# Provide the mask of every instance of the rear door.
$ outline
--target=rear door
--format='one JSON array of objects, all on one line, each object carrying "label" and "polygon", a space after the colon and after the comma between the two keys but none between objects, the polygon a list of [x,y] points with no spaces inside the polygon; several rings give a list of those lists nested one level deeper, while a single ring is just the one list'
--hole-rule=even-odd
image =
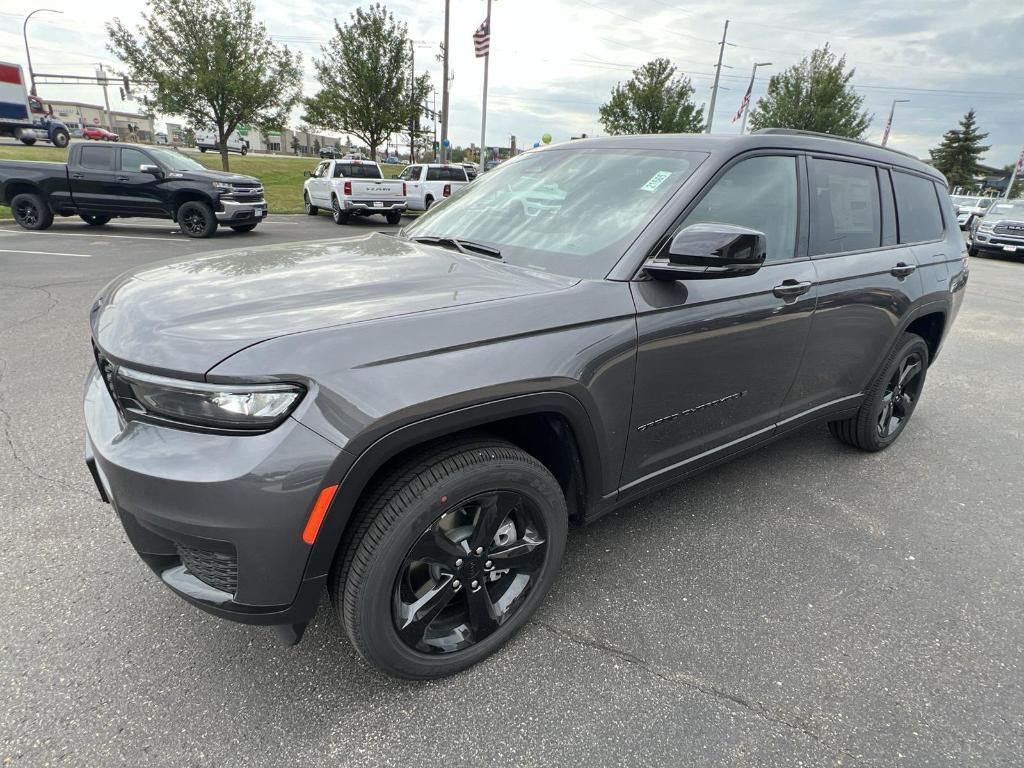
[{"label": "rear door", "polygon": [[72,196],[78,209],[84,212],[103,212],[110,211],[112,205],[116,205],[116,201],[112,200],[111,189],[116,182],[117,171],[116,167],[118,147],[107,144],[82,144],[79,149],[79,159],[76,166],[69,168],[69,173]]},{"label": "rear door", "polygon": [[754,275],[697,280],[661,281],[640,278],[631,284],[636,306],[639,341],[633,407],[621,488],[628,492],[657,486],[688,470],[722,457],[752,441],[767,438],[774,430],[779,411],[799,367],[814,310],[816,293],[814,266],[806,255],[806,188],[802,181],[803,167],[799,153],[770,152],[744,156],[723,170],[700,200],[683,215],[671,234],[694,223],[725,223],[752,228],[766,234],[769,257]]},{"label": "rear door", "polygon": [[809,156],[810,241],[808,250],[815,263],[820,284],[817,309],[800,371],[780,415],[780,421],[790,427],[820,415],[821,410],[854,406],[893,344],[895,331],[913,302],[921,296],[921,276],[913,247],[899,241],[890,169],[843,156]]}]

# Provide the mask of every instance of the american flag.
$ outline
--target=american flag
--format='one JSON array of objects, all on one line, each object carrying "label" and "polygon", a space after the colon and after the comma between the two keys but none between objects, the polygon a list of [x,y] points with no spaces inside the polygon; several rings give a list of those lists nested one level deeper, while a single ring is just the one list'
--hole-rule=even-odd
[{"label": "american flag", "polygon": [[490,36],[489,17],[484,20],[476,31],[473,36],[476,57],[486,57],[489,53]]},{"label": "american flag", "polygon": [[752,77],[747,90],[742,100],[737,112],[731,121],[734,123],[742,117],[744,111],[749,105],[751,97],[754,79]]}]

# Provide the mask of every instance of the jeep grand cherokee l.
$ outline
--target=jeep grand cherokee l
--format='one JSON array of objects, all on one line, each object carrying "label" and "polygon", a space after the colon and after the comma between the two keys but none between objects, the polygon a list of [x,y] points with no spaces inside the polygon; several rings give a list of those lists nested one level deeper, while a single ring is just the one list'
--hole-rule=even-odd
[{"label": "jeep grand cherokee l", "polygon": [[886,449],[904,432],[964,295],[968,264],[942,176],[908,155],[857,142],[778,131],[745,136],[634,136],[585,140],[531,151],[487,173],[393,237],[376,234],[345,240],[254,248],[143,267],[119,277],[99,294],[90,314],[96,363],[86,384],[87,462],[139,554],[174,593],[215,616],[277,627],[285,639],[297,643],[326,586],[351,642],[368,661],[394,676],[429,678],[456,672],[494,652],[529,619],[557,575],[569,525],[591,522],[609,510],[811,423],[825,422],[837,439],[868,452]]}]

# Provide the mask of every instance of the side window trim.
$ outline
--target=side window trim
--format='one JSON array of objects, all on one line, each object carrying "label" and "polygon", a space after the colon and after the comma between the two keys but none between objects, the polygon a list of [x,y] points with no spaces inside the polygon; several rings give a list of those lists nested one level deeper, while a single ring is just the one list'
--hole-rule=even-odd
[{"label": "side window trim", "polygon": [[897,246],[899,243],[897,210],[890,169],[886,167],[877,167],[882,213],[882,248]]},{"label": "side window trim", "polygon": [[808,175],[806,169],[806,153],[801,150],[772,149],[766,148],[748,151],[734,156],[725,161],[699,191],[684,206],[658,240],[641,261],[634,275],[633,280],[643,274],[643,264],[663,251],[682,224],[693,211],[704,199],[726,173],[743,161],[758,157],[794,157],[796,169],[797,210],[796,233],[793,257],[766,262],[772,264],[788,263],[807,259],[807,222],[809,218],[808,207]]}]

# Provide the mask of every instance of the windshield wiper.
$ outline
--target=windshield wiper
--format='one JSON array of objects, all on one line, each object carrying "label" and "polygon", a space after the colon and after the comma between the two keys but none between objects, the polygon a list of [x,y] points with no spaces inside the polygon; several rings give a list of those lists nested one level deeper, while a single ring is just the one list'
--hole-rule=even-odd
[{"label": "windshield wiper", "polygon": [[502,256],[500,250],[487,245],[459,238],[449,237],[427,236],[410,237],[413,242],[435,245],[452,248],[464,254],[475,252],[501,260]]}]

